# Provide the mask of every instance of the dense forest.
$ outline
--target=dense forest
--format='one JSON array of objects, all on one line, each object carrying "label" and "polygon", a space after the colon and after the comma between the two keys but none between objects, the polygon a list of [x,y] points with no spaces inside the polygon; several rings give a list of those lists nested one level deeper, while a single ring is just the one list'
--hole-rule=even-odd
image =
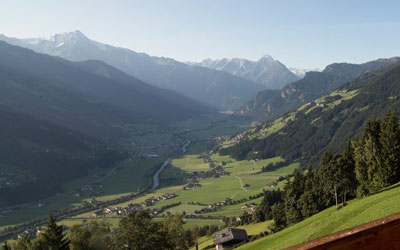
[{"label": "dense forest", "polygon": [[361,198],[397,183],[400,181],[400,130],[399,117],[393,112],[389,112],[383,120],[369,120],[364,132],[360,138],[347,143],[342,153],[336,154],[327,151],[318,167],[309,167],[305,172],[297,170],[292,178],[288,178],[283,190],[265,192],[263,200],[252,217],[252,222],[257,222],[274,219],[273,231],[279,231],[286,227],[299,222],[333,205],[338,209],[346,204],[347,200],[357,197]]}]

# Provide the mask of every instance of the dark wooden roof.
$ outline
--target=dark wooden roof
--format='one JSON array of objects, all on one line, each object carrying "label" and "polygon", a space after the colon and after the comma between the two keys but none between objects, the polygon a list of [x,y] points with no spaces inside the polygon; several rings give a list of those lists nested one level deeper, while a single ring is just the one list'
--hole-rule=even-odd
[{"label": "dark wooden roof", "polygon": [[242,229],[229,228],[216,232],[216,236],[214,239],[214,243],[215,245],[228,243],[231,242],[235,242],[246,241],[248,240],[248,236],[246,230]]},{"label": "dark wooden roof", "polygon": [[348,229],[331,234],[323,237],[288,248],[285,250],[318,250],[327,249],[332,250],[347,249],[370,250],[383,250],[400,249],[400,212],[386,217],[370,222]]}]

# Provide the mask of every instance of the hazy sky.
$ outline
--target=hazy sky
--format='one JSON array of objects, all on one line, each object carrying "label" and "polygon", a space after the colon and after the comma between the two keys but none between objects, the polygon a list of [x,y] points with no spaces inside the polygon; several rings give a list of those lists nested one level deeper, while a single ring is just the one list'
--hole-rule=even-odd
[{"label": "hazy sky", "polygon": [[183,61],[197,61],[207,58],[240,57],[255,60],[267,53],[290,67],[311,68],[322,68],[333,62],[351,62],[358,63],[382,57],[400,56],[400,1],[371,0],[294,0],[290,1],[280,0],[273,1],[263,0],[144,0],[140,1],[122,0],[2,0],[0,11],[0,32],[8,36],[23,37],[42,37],[67,31],[80,30],[91,39],[141,52],[145,52],[151,55],[171,57]]}]

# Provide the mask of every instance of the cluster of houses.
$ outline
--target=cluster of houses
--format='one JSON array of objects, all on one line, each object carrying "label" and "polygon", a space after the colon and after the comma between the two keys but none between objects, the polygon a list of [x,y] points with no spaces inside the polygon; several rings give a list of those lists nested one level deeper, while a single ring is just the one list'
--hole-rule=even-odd
[{"label": "cluster of houses", "polygon": [[75,192],[74,196],[76,197],[80,197],[81,196],[83,192],[91,192],[90,196],[97,196],[101,195],[101,192],[93,192],[97,189],[102,187],[104,186],[98,183],[92,183],[77,189]]},{"label": "cluster of houses", "polygon": [[1,208],[0,209],[0,217],[5,217],[6,215],[7,214],[13,212],[13,209],[9,208],[3,208],[5,209]]},{"label": "cluster of houses", "polygon": [[188,184],[183,187],[183,190],[189,190],[193,188],[199,187],[203,186],[201,184],[197,183],[192,183],[192,182]]},{"label": "cluster of houses", "polygon": [[5,187],[9,187],[18,183],[19,183],[25,179],[26,179],[26,176],[22,174],[10,172],[8,173],[0,171],[0,188]]},{"label": "cluster of houses", "polygon": [[[140,203],[131,203],[124,207],[109,207],[102,209],[104,210],[97,211],[92,214],[93,217],[102,217],[106,215],[117,216],[124,216],[137,211],[144,210],[144,207],[149,207],[154,205],[158,201],[171,199],[176,197],[176,194],[173,194],[167,193],[157,197],[152,197]],[[157,215],[159,214],[159,210],[155,208],[151,209],[152,208],[147,208],[146,211],[147,211],[152,215]]]},{"label": "cluster of houses", "polygon": [[140,205],[145,206],[151,206],[155,204],[157,202],[163,200],[168,200],[176,197],[176,194],[172,193],[167,193],[157,197],[151,197],[147,199],[143,202],[140,203]]},{"label": "cluster of houses", "polygon": [[250,208],[252,212],[254,209],[254,212],[257,206],[255,203],[249,203],[251,204],[246,204],[241,207],[241,210],[245,210]]},{"label": "cluster of houses", "polygon": [[204,171],[195,171],[191,173],[188,177],[188,179],[190,179],[193,181],[197,181],[198,179],[207,178],[218,178],[222,176],[228,175],[231,173],[224,171],[224,170],[222,166],[217,166],[217,167],[210,169],[212,170]]},{"label": "cluster of houses", "polygon": [[267,189],[268,188],[272,188],[276,186],[277,186],[278,183],[276,181],[266,184]]},{"label": "cluster of houses", "polygon": [[232,199],[230,198],[226,198],[226,199],[220,202],[218,202],[211,204],[206,207],[201,209],[202,210],[196,210],[195,213],[198,214],[202,214],[211,212],[215,211],[219,208],[223,206],[229,205],[232,204]]},{"label": "cluster of houses", "polygon": [[317,107],[322,107],[323,108],[325,104],[324,101],[320,100],[316,100],[315,103]]},{"label": "cluster of houses", "polygon": [[[29,228],[23,231],[22,233],[18,234],[17,239],[26,238],[27,238],[31,239],[36,237],[44,231],[42,227],[38,227],[40,228]],[[62,227],[64,231],[68,230],[69,227],[65,225],[62,225]]]}]

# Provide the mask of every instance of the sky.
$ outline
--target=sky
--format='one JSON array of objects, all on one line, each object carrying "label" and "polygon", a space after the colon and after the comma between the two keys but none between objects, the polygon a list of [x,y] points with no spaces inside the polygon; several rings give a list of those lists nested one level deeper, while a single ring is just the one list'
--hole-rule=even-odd
[{"label": "sky", "polygon": [[58,33],[79,30],[93,40],[158,56],[170,57],[182,61],[200,61],[207,58],[215,59],[236,57],[257,60],[264,55],[270,55],[290,67],[313,69],[317,68],[322,69],[330,63],[339,62],[361,63],[379,58],[385,58],[400,55],[400,1],[375,0],[259,0],[109,0],[2,0],[0,11],[0,33],[17,38],[38,37],[46,37]]}]

